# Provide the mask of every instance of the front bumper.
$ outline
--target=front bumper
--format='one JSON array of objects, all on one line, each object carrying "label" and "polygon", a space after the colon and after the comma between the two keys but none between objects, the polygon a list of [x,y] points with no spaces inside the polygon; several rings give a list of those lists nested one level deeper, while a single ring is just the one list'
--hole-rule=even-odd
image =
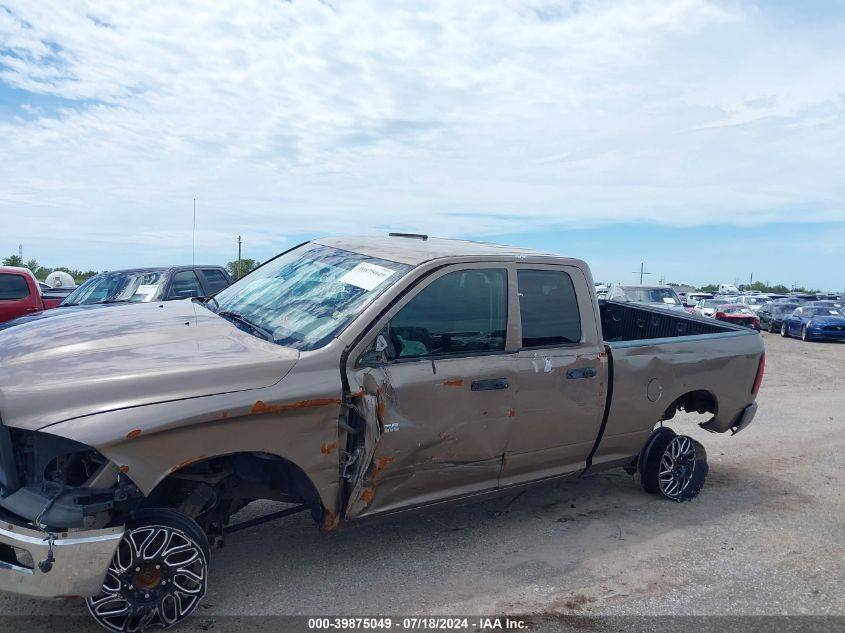
[{"label": "front bumper", "polygon": [[53,548],[55,561],[49,573],[41,572],[37,564],[48,557],[48,544],[43,533],[3,515],[0,519],[0,591],[41,598],[92,596],[99,593],[107,570],[123,535],[123,527],[56,533]]}]

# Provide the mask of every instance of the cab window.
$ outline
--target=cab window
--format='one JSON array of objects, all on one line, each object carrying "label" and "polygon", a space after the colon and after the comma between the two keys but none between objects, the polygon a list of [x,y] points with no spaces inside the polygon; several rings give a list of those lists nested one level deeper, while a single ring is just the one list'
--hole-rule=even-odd
[{"label": "cab window", "polygon": [[520,311],[522,326],[522,347],[527,348],[552,346],[579,342],[581,338],[581,323],[576,294],[571,277],[563,271],[541,270],[518,270],[518,277]]},{"label": "cab window", "polygon": [[405,358],[497,352],[505,349],[507,321],[507,274],[505,269],[471,269],[447,273],[424,288],[392,318],[389,329],[395,357]]},{"label": "cab window", "polygon": [[18,300],[28,296],[30,293],[28,285],[25,278],[21,275],[13,274],[0,274],[0,300]]},{"label": "cab window", "polygon": [[205,294],[203,289],[196,274],[193,270],[184,270],[174,273],[169,294],[169,299],[175,299],[197,297],[202,296]]}]

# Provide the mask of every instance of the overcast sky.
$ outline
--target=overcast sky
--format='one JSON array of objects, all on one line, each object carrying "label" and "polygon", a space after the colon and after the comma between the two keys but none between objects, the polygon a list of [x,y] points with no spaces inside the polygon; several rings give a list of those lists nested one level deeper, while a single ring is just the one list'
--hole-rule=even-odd
[{"label": "overcast sky", "polygon": [[100,269],[191,261],[192,198],[197,197],[196,261],[222,262],[236,257],[236,236],[243,235],[245,256],[263,260],[307,237],[339,233],[380,233],[395,230],[532,245],[584,258],[600,279],[629,281],[640,262],[668,281],[706,282],[757,279],[841,289],[845,284],[845,10],[843,2],[660,0],[608,1],[496,0],[491,2],[354,0],[233,1],[161,3],[0,1],[0,256],[23,251],[46,265]]}]

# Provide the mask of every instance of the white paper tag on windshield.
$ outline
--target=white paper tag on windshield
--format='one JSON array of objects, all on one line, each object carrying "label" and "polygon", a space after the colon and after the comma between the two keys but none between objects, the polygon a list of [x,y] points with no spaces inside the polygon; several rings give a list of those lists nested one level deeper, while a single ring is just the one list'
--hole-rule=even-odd
[{"label": "white paper tag on windshield", "polygon": [[150,302],[157,291],[159,286],[157,284],[151,285],[139,285],[137,289],[134,294],[139,295],[146,295],[142,300],[144,302]]},{"label": "white paper tag on windshield", "polygon": [[662,299],[664,303],[671,304],[675,305],[675,301],[673,298],[667,297],[663,297]]},{"label": "white paper tag on windshield", "polygon": [[360,263],[341,277],[339,281],[361,288],[368,291],[372,290],[396,272],[390,269],[370,263]]}]

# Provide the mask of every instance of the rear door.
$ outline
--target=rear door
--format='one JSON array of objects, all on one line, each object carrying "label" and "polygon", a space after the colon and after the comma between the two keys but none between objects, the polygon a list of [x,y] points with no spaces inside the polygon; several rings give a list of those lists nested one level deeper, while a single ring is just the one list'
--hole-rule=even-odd
[{"label": "rear door", "polygon": [[450,266],[431,274],[379,321],[364,339],[364,349],[370,349],[380,336],[382,346],[387,345],[386,362],[367,367],[352,366],[349,377],[350,387],[360,389],[353,399],[356,414],[366,421],[366,447],[356,459],[347,517],[362,516],[496,488],[513,413],[516,376],[515,338],[509,336],[508,321],[511,302],[508,292],[508,269],[504,264],[463,264]]},{"label": "rear door", "polygon": [[23,315],[41,311],[39,295],[33,293],[27,278],[23,274],[13,273],[0,273],[0,322],[5,322]]},{"label": "rear door", "polygon": [[519,309],[520,349],[517,356],[518,386],[500,486],[504,486],[542,478],[578,472],[584,468],[600,428],[608,389],[607,361],[599,331],[595,302],[583,271],[576,267],[566,266],[520,264],[516,268]]}]

